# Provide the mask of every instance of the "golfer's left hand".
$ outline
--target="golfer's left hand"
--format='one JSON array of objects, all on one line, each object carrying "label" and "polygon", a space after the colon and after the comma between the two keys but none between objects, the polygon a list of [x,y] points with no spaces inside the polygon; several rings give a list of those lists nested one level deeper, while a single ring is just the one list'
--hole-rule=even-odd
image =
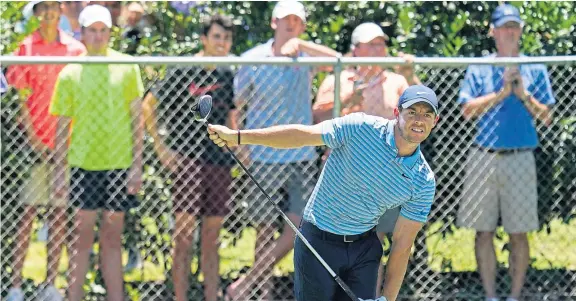
[{"label": "golfer's left hand", "polygon": [[224,147],[226,145],[229,147],[233,147],[238,145],[238,130],[233,130],[225,126],[219,125],[215,125],[209,124],[208,127],[209,138],[217,145],[220,147]]}]

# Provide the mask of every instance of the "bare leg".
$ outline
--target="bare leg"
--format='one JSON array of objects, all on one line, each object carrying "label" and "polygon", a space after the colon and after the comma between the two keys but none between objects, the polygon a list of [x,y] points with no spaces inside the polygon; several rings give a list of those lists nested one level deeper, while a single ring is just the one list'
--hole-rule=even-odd
[{"label": "bare leg", "polygon": [[16,236],[17,238],[14,248],[13,278],[12,285],[14,287],[20,288],[22,285],[22,270],[27,252],[33,223],[34,219],[36,216],[36,208],[33,206],[25,205],[24,211],[22,217],[18,223],[18,227]]},{"label": "bare leg", "polygon": [[[274,266],[276,264],[287,255],[289,251],[293,248],[295,235],[290,227],[286,225],[282,234],[273,244],[266,244],[273,239],[274,230],[273,226],[262,227],[258,229],[256,245],[256,254],[261,255],[256,257],[253,267],[249,270],[245,277],[241,278],[231,285],[226,293],[235,300],[246,300],[248,291],[256,283],[262,283],[260,287],[265,296],[271,292],[271,273]],[[287,213],[289,219],[296,225],[300,224],[301,217],[292,213]]]},{"label": "bare leg", "polygon": [[79,301],[83,299],[83,286],[89,265],[89,258],[93,243],[94,243],[94,228],[97,216],[97,211],[91,210],[80,210],[82,209],[76,211],[75,224],[71,246],[70,259],[70,273],[68,296],[68,300],[73,301]]},{"label": "bare leg", "polygon": [[54,285],[56,277],[58,276],[58,271],[63,245],[65,243],[66,235],[66,209],[62,207],[52,207],[49,214],[48,219],[50,224],[49,231],[49,238],[47,244],[47,259],[48,263],[47,270],[47,278],[46,282],[51,285]]},{"label": "bare leg", "polygon": [[526,233],[518,233],[516,234],[510,234],[510,241],[511,245],[510,256],[509,263],[510,261],[510,272],[512,276],[512,285],[510,297],[518,300],[520,298],[522,289],[524,285],[526,273],[529,265],[529,245]]},{"label": "bare leg", "polygon": [[496,298],[496,293],[495,285],[496,279],[496,258],[493,240],[494,232],[476,232],[475,251],[478,268],[486,295],[489,298]]},{"label": "bare leg", "polygon": [[173,238],[174,242],[172,276],[176,301],[187,301],[188,277],[191,270],[190,265],[191,260],[190,255],[190,249],[192,245],[192,240],[193,232],[196,227],[195,221],[195,216],[184,212],[177,212],[175,215],[175,232]]},{"label": "bare leg", "polygon": [[102,224],[100,231],[100,255],[101,269],[107,292],[107,300],[112,301],[124,301],[124,286],[122,266],[122,244],[121,237],[123,232],[124,216],[124,212],[114,211],[103,211]]},{"label": "bare leg", "polygon": [[206,301],[217,301],[218,297],[218,290],[220,281],[219,270],[219,256],[218,252],[220,243],[219,240],[219,233],[222,226],[223,218],[224,217],[213,216],[204,218],[202,227],[201,240],[201,261],[202,271],[204,275],[204,296]]}]

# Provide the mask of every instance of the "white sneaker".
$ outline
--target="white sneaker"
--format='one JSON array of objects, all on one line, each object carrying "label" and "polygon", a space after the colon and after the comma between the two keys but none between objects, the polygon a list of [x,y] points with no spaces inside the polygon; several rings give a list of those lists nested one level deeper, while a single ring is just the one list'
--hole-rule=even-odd
[{"label": "white sneaker", "polygon": [[6,301],[24,301],[24,295],[23,291],[19,288],[11,288],[8,293]]},{"label": "white sneaker", "polygon": [[62,301],[63,299],[62,295],[60,293],[57,288],[52,285],[47,285],[40,293],[37,298],[36,300],[41,301]]}]

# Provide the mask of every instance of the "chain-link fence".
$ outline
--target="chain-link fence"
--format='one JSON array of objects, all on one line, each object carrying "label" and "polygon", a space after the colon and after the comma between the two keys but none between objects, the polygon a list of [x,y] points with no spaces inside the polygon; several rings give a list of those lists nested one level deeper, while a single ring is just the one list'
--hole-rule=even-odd
[{"label": "chain-link fence", "polygon": [[[320,64],[335,66],[336,79],[347,74],[343,64],[398,63],[397,59],[319,59],[277,60],[275,64],[231,58],[152,58],[155,65],[141,70],[159,69],[157,78],[143,72],[143,88],[120,68],[112,74],[84,58],[67,58],[63,60],[86,60],[81,69],[67,68],[68,83],[59,82],[53,97],[52,90],[62,66],[37,64],[55,61],[43,58],[9,58],[20,70],[7,77],[19,89],[31,84],[44,89],[29,91],[26,103],[14,90],[2,95],[2,297],[15,285],[21,284],[28,298],[42,294],[43,282],[52,280],[63,294],[73,278],[74,268],[87,261],[87,276],[83,288],[90,300],[101,299],[119,286],[104,283],[116,267],[112,250],[121,248],[124,289],[131,300],[173,300],[187,288],[189,300],[203,300],[236,289],[240,299],[292,300],[292,234],[256,187],[228,155],[208,141],[204,125],[193,122],[190,112],[198,95],[211,94],[215,102],[210,122],[237,126],[244,129],[291,123],[314,124],[312,108],[317,90],[314,79]],[[460,92],[465,83],[477,87],[470,99],[501,89],[504,66],[482,64],[479,72],[465,76],[470,60],[417,59],[416,75],[439,95],[441,120],[422,149],[436,175],[438,187],[430,219],[418,237],[401,292],[401,300],[483,300],[485,295],[476,257],[488,261],[495,256],[496,293],[505,297],[516,284],[511,280],[517,271],[506,272],[509,266],[529,262],[523,292],[524,300],[573,300],[576,296],[576,138],[576,78],[574,59],[536,58],[547,65],[546,70],[527,64],[519,66],[532,97],[550,104],[550,118],[534,118],[510,98],[476,118],[464,118],[469,113],[459,101],[467,97]],[[322,166],[325,148],[279,150],[244,146],[234,150],[264,187],[296,222],[314,186]],[[135,199],[119,188],[127,185],[131,171],[129,166],[118,167],[126,154],[132,154],[132,121],[137,111],[129,105],[139,90],[148,92],[141,105],[146,129],[143,153],[143,184]],[[69,202],[54,197],[54,171],[60,167],[50,146],[64,145],[68,152]],[[386,88],[395,75],[383,72],[384,80],[374,82],[363,97],[373,104],[390,105],[401,91]],[[350,82],[336,80],[334,89],[335,113],[346,108]],[[62,125],[48,112],[72,118],[70,142],[54,138]],[[488,233],[499,224],[493,241],[460,226],[469,225]],[[125,212],[125,216],[84,214],[77,209]],[[522,236],[513,233],[529,231],[530,254],[525,257]],[[532,150],[531,123],[535,125],[540,143]],[[115,63],[144,63],[146,58],[122,58]],[[97,173],[97,165],[114,167],[115,173]],[[391,243],[388,235],[383,240],[386,263]],[[486,254],[475,255],[475,241]],[[355,111],[380,110],[359,105]],[[94,222],[99,227],[94,240],[91,234]],[[58,245],[65,249],[58,264]],[[548,76],[552,95],[547,95]],[[121,233],[121,243],[113,240]],[[495,253],[486,250],[494,245]],[[124,219],[124,230],[118,225]]]}]

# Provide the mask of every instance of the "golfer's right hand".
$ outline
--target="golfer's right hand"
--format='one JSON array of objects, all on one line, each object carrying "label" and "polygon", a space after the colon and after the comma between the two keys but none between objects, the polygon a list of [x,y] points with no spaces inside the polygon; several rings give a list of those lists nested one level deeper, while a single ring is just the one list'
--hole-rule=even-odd
[{"label": "golfer's right hand", "polygon": [[233,130],[225,126],[219,125],[215,125],[209,124],[208,127],[209,138],[217,145],[220,147],[224,147],[226,145],[229,147],[234,147],[238,145],[238,130]]}]

